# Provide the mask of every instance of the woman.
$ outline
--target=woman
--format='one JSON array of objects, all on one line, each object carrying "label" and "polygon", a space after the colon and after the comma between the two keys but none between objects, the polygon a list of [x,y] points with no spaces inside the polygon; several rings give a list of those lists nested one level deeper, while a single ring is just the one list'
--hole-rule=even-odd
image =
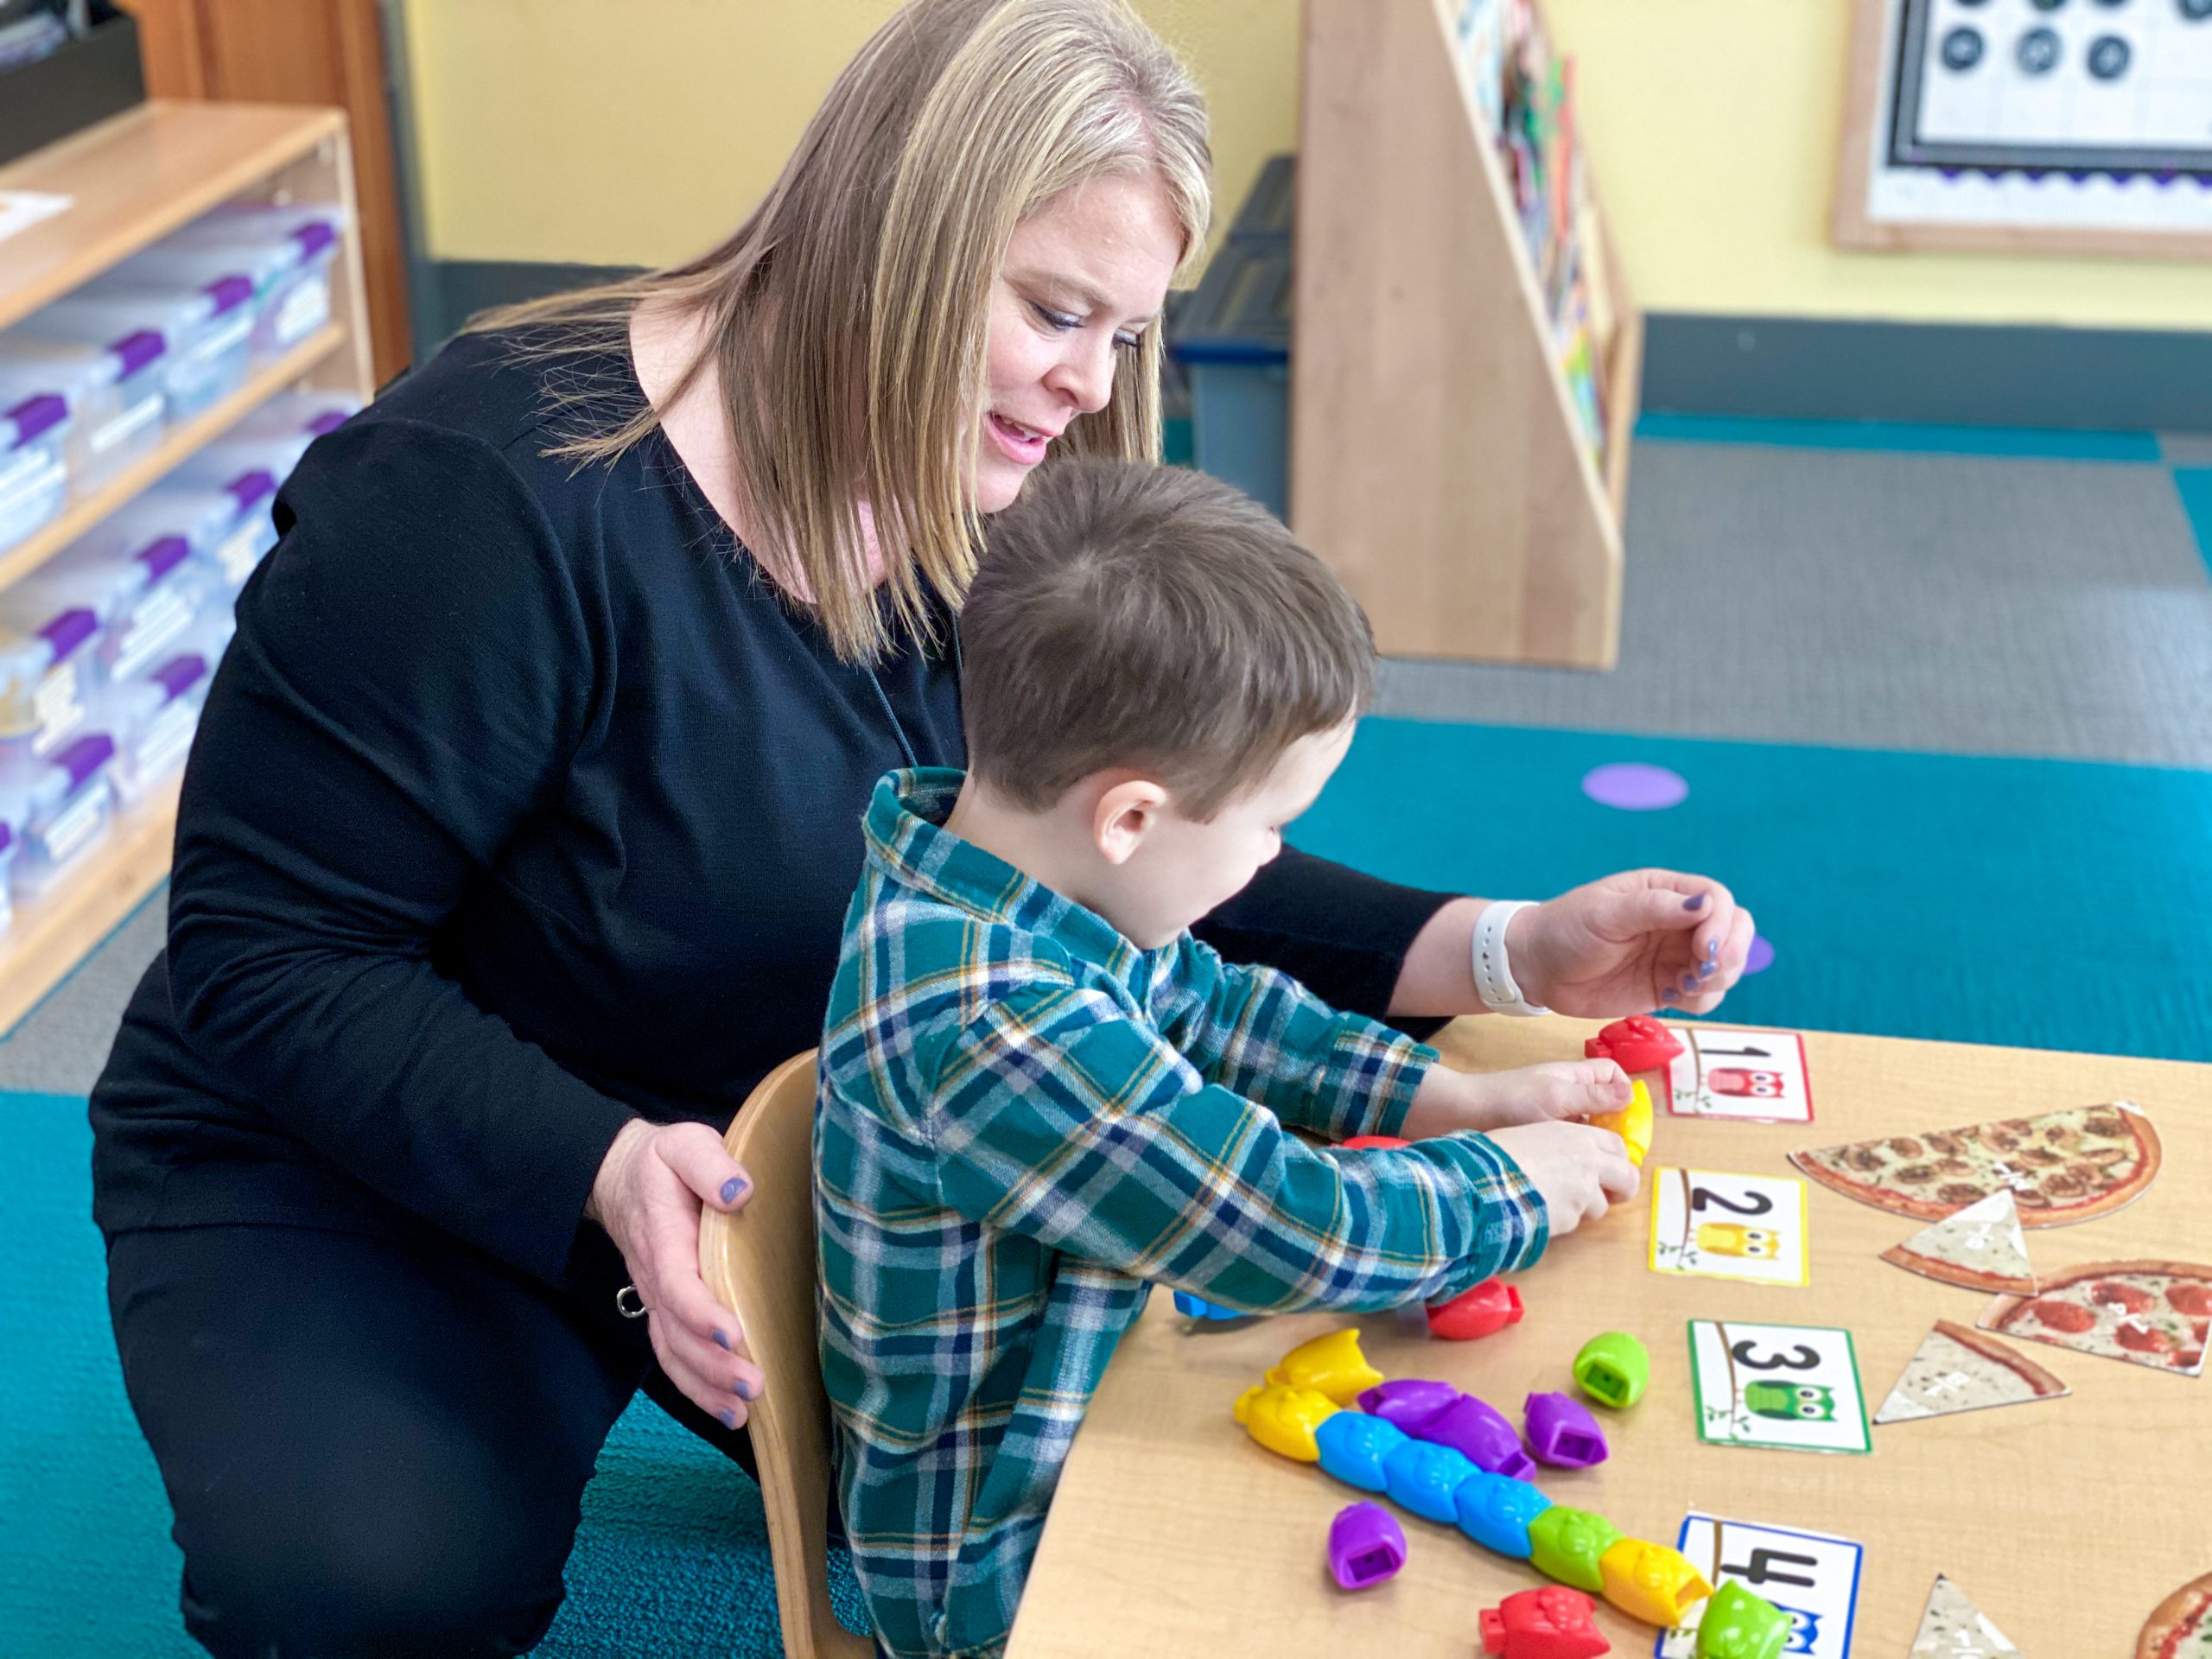
[{"label": "woman", "polygon": [[[698,1213],[747,1196],[718,1132],[767,1068],[816,1040],[872,781],[892,766],[961,761],[956,615],[982,515],[1007,504],[1051,452],[1154,453],[1160,305],[1170,279],[1201,246],[1209,213],[1203,111],[1187,77],[1118,0],[917,0],[880,29],[837,81],[766,202],[727,244],[695,264],[495,319],[312,449],[281,498],[282,545],[249,587],[185,782],[166,951],[138,989],[94,1100],[96,1215],[109,1240],[111,1306],[130,1394],[175,1508],[187,1627],[216,1655],[511,1655],[534,1643],[556,1611],[582,1488],[607,1431],[638,1388],[741,1458],[746,1403],[768,1384],[696,1274]],[[1286,855],[1208,932],[1229,955],[1280,964],[1343,1005],[1409,1018],[1477,1010],[1469,946],[1480,906]],[[1586,1014],[1646,1007],[1679,979],[1686,1008],[1708,1008],[1740,969],[1751,922],[1715,883],[1647,871],[1518,912],[1506,942],[1522,996]]]}]

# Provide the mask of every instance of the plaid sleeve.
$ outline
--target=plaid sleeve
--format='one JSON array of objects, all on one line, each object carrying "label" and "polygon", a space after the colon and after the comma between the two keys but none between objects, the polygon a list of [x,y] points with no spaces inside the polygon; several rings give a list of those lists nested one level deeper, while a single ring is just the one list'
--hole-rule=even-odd
[{"label": "plaid sleeve", "polygon": [[1456,1294],[1497,1272],[1528,1266],[1541,1253],[1548,1233],[1542,1202],[1510,1158],[1484,1136],[1456,1134],[1382,1156],[1325,1155],[1298,1141],[1273,1114],[1220,1085],[1203,1084],[1171,1045],[1125,1015],[1106,995],[1075,987],[1036,986],[987,1006],[943,1050],[927,1122],[943,1202],[970,1220],[1031,1237],[1053,1249],[1243,1310],[1278,1313],[1317,1306],[1376,1311]]},{"label": "plaid sleeve", "polygon": [[1274,969],[1228,963],[1212,948],[1185,936],[1172,967],[1173,982],[1154,1002],[1163,1039],[1187,1059],[1205,1080],[1266,1106],[1285,1122],[1336,1141],[1363,1134],[1395,1133],[1422,1078],[1439,1058],[1435,1051],[1377,1021],[1332,1008],[1292,977]]}]

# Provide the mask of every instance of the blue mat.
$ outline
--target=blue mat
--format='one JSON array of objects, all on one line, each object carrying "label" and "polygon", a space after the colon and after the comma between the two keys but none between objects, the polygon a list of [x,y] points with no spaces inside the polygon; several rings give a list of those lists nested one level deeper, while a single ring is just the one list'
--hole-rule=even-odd
[{"label": "blue mat", "polygon": [[[1369,719],[1331,787],[1291,834],[1306,849],[1407,882],[1503,897],[1543,897],[1617,869],[1648,865],[1694,870],[1724,880],[1754,912],[1777,955],[1770,969],[1745,980],[1726,1004],[1728,1019],[1886,1035],[2212,1060],[2212,1000],[2203,994],[2202,960],[2212,927],[2212,773],[2080,763],[1624,736]],[[1664,812],[1619,812],[1583,798],[1579,781],[1592,767],[1621,760],[1665,766],[1688,781],[1688,798]]]},{"label": "blue mat", "polygon": [[[156,1467],[129,1410],[106,1316],[101,1243],[89,1218],[91,1137],[80,1097],[0,1092],[0,1131],[10,1150],[0,1170],[0,1652],[13,1659],[206,1659],[183,1631],[175,1609],[181,1555],[168,1537],[169,1515]],[[569,1598],[537,1654],[547,1659],[640,1659],[640,1656],[780,1656],[761,1495],[744,1473],[639,1397],[613,1432],[584,1501],[584,1521],[567,1574]],[[859,1616],[857,1592],[842,1554],[833,1580],[848,1616]]]},{"label": "blue mat", "polygon": [[[2212,1060],[2212,1001],[2202,996],[2201,964],[2212,920],[2212,773],[1375,721],[1366,722],[1344,769],[1294,834],[1303,846],[1405,880],[1499,895],[1544,896],[1614,869],[1649,863],[1701,870],[1726,880],[1755,911],[1777,959],[1730,997],[1726,1015],[1752,1022]],[[178,1563],[156,1472],[125,1405],[105,1314],[99,1243],[87,1217],[89,1136],[79,1099],[0,1096],[10,1154],[0,1172],[0,1649],[22,1659],[105,1655],[180,1659],[194,1653],[175,1621]],[[539,1653],[550,1656],[779,1653],[758,1490],[642,1401],[618,1426],[589,1493],[566,1608]],[[1662,813],[1618,812],[1586,800],[1578,784],[1591,767],[1628,760],[1669,766],[1689,783],[1688,799]]]}]

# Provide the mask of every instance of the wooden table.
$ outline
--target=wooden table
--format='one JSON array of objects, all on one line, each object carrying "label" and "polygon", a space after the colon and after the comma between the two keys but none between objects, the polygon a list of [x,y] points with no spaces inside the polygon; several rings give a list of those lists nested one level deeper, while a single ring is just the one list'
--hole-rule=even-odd
[{"label": "wooden table", "polygon": [[[1921,1224],[1842,1198],[1810,1185],[1811,1283],[1801,1289],[1655,1274],[1648,1269],[1648,1193],[1554,1247],[1520,1282],[1529,1312],[1522,1324],[1478,1344],[1437,1344],[1402,1316],[1312,1314],[1195,1330],[1160,1294],[1121,1348],[1075,1443],[1013,1635],[1009,1659],[1110,1655],[1467,1659],[1478,1652],[1478,1611],[1541,1576],[1400,1510],[1410,1559],[1396,1580],[1356,1596],[1337,1591],[1322,1565],[1326,1525],[1352,1490],[1253,1445],[1230,1414],[1234,1397],[1294,1344],[1348,1322],[1362,1326],[1363,1351],[1386,1375],[1443,1376],[1516,1415],[1527,1391],[1572,1388],[1567,1366],[1583,1340],[1608,1327],[1640,1334],[1654,1359],[1650,1392],[1630,1414],[1605,1416],[1614,1454],[1592,1471],[1542,1471],[1539,1482],[1554,1500],[1606,1515],[1624,1533],[1671,1544],[1687,1511],[1846,1536],[1866,1546],[1853,1659],[1904,1659],[1936,1573],[1947,1572],[2032,1659],[2128,1659],[2142,1620],[2167,1592],[2212,1567],[2212,1375],[2193,1380],[2024,1341],[2018,1346],[2070,1384],[2071,1397],[1876,1427],[1873,1456],[1835,1456],[1702,1445],[1693,1427],[1686,1322],[1694,1317],[1840,1325],[1853,1332],[1871,1415],[1936,1319],[1973,1323],[1990,1298],[1925,1280],[1877,1259]],[[1817,1122],[1807,1127],[1661,1117],[1649,1166],[1788,1174],[1787,1151],[2126,1097],[2145,1108],[2163,1135],[2166,1162],[2148,1193],[2113,1217],[2027,1235],[2040,1271],[2118,1257],[2212,1260],[2212,1066],[1807,1033]],[[1580,1055],[1583,1021],[1461,1020],[1441,1040],[1448,1059],[1473,1070]],[[1621,1656],[1649,1654],[1653,1632],[1601,1605],[1599,1618]]]}]

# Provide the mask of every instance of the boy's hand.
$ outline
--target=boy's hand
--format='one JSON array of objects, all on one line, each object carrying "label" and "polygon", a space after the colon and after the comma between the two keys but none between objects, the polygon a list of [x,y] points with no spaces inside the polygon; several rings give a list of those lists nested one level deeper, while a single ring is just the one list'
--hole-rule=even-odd
[{"label": "boy's hand", "polygon": [[1484,1132],[1616,1111],[1630,1103],[1631,1080],[1614,1060],[1586,1060],[1545,1063],[1499,1073],[1468,1074],[1440,1065],[1432,1067],[1418,1088],[1400,1131],[1408,1140],[1461,1131]]},{"label": "boy's hand", "polygon": [[1504,1128],[1490,1137],[1514,1160],[1545,1202],[1554,1237],[1571,1233],[1584,1222],[1600,1218],[1613,1202],[1624,1202],[1636,1196],[1641,1179],[1618,1134],[1585,1124],[1554,1122]]}]

